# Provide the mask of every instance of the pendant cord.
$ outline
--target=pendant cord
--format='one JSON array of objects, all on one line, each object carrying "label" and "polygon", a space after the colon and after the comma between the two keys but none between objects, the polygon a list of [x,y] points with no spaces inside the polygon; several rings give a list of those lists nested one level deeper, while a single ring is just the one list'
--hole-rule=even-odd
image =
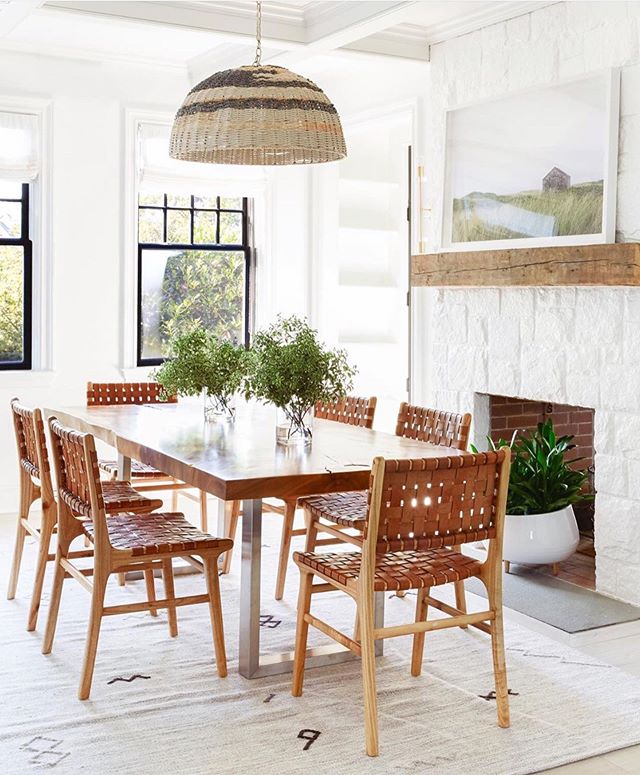
[{"label": "pendant cord", "polygon": [[262,4],[259,0],[256,3],[257,8],[256,21],[256,54],[254,62],[254,66],[260,66],[261,64],[262,47],[261,46],[261,30],[262,12],[261,8]]}]

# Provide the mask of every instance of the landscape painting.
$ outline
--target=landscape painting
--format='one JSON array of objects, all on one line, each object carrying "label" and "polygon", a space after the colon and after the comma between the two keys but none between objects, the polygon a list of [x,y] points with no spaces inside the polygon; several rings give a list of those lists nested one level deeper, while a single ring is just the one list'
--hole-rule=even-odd
[{"label": "landscape painting", "polygon": [[613,98],[612,73],[608,72],[583,79],[560,84],[449,112],[447,124],[447,176],[445,190],[444,244],[458,247],[488,247],[487,243],[522,241],[523,246],[608,241],[614,239],[612,219],[608,218],[612,203],[606,201],[612,188],[609,179],[612,154],[611,116]]}]

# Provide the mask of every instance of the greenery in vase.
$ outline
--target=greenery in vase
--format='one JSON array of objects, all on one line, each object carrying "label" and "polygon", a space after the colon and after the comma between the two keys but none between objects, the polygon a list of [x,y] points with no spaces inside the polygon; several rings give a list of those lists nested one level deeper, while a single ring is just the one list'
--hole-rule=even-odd
[{"label": "greenery in vase", "polygon": [[[506,510],[508,514],[537,514],[553,512],[577,503],[593,499],[593,495],[585,490],[590,471],[576,469],[575,465],[581,458],[566,459],[565,455],[575,448],[572,435],[556,436],[551,418],[543,423],[539,423],[536,430],[516,435],[509,442],[501,438],[496,442],[488,438],[489,446],[493,451],[508,445],[512,451],[511,469]],[[478,452],[472,444],[472,451]]]},{"label": "greenery in vase", "polygon": [[223,409],[231,413],[230,399],[241,389],[249,369],[250,356],[244,347],[236,345],[229,341],[219,339],[214,335],[200,328],[196,328],[177,336],[171,340],[171,357],[162,364],[154,373],[155,380],[170,394],[189,396],[198,395],[204,391],[208,396],[215,397]]},{"label": "greenery in vase", "polygon": [[292,431],[303,429],[305,416],[314,406],[317,401],[334,401],[346,396],[352,388],[355,369],[348,364],[345,350],[328,348],[319,340],[317,331],[311,328],[307,321],[296,316],[286,317],[279,316],[274,324],[255,335],[252,350],[253,366],[247,385],[247,396],[272,403],[284,411],[291,425]]}]

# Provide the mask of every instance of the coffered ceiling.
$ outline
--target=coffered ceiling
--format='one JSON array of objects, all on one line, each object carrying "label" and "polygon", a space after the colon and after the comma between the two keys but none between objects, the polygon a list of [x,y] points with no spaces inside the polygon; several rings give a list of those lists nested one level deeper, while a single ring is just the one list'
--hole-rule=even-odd
[{"label": "coffered ceiling", "polygon": [[[250,0],[231,0],[227,2],[176,2],[101,0],[70,2],[54,0],[0,0],[0,48],[91,58],[122,58],[170,66],[187,66],[194,72],[251,61],[255,29],[255,3]],[[369,0],[291,0],[272,2],[263,1],[263,37],[264,59],[288,64],[317,54],[364,55],[388,56],[428,61],[430,45],[492,23],[523,14],[550,2],[495,0],[420,0],[416,2]]]}]

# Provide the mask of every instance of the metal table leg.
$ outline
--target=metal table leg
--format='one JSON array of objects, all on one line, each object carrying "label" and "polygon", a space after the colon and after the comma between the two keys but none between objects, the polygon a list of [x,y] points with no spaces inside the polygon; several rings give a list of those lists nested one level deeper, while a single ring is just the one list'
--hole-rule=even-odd
[{"label": "metal table leg", "polygon": [[122,454],[122,453],[118,451],[117,459],[118,479],[125,481],[130,481],[131,477],[131,458]]},{"label": "metal table leg", "polygon": [[[260,656],[260,583],[262,528],[262,499],[243,501],[241,586],[240,603],[239,661],[239,673],[246,678],[256,678],[265,676],[292,672],[294,651]],[[325,646],[312,648],[307,651],[306,668],[313,668],[350,660],[355,658],[352,652],[338,644],[329,644]],[[382,626],[384,615],[384,593],[377,593],[375,597],[375,627]],[[376,654],[382,654],[383,640],[376,642]]]}]

